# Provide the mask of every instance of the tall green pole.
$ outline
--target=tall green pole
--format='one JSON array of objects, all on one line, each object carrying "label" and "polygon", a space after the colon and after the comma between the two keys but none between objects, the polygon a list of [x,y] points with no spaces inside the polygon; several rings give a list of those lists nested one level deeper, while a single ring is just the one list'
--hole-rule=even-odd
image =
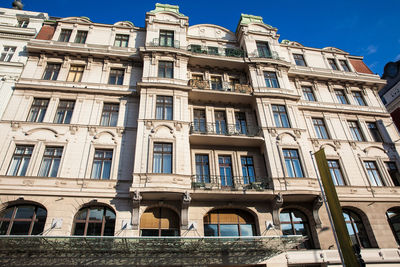
[{"label": "tall green pole", "polygon": [[335,186],[333,183],[323,148],[314,154],[316,159],[317,164],[323,187],[328,204],[330,213],[333,221],[334,227],[333,231],[335,231],[340,246],[340,250],[343,256],[344,262],[346,267],[360,266],[354,251],[350,237],[348,233],[345,221],[343,215],[339,200],[337,194]]}]

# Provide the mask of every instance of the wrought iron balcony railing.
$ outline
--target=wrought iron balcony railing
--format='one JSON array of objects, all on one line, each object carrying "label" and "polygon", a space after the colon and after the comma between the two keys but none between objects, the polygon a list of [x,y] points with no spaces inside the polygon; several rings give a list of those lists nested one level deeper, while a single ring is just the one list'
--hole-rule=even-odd
[{"label": "wrought iron balcony railing", "polygon": [[282,59],[276,51],[271,51],[268,53],[261,53],[257,50],[256,50],[251,53],[249,53],[249,57],[266,58],[274,59],[278,60],[282,60]]},{"label": "wrought iron balcony railing", "polygon": [[190,86],[197,89],[210,90],[222,91],[229,92],[246,93],[248,94],[252,92],[252,88],[250,85],[246,84],[233,84],[226,82],[216,83],[209,80],[198,80],[193,79],[189,80],[189,86]]},{"label": "wrought iron balcony railing", "polygon": [[227,124],[223,122],[211,123],[207,123],[199,121],[197,122],[192,122],[190,125],[190,134],[210,134],[214,135],[237,136],[259,136],[261,133],[261,129],[259,126],[255,126],[239,124]]},{"label": "wrought iron balcony railing", "polygon": [[260,191],[267,189],[271,189],[270,184],[265,177],[247,176],[220,175],[192,175],[192,188],[197,188],[209,190],[216,189],[254,189]]},{"label": "wrought iron balcony railing", "polygon": [[147,45],[148,46],[161,47],[165,47],[180,48],[180,42],[177,40],[168,40],[160,41],[160,39],[158,38],[154,38],[153,41],[148,42]]},{"label": "wrought iron balcony railing", "polygon": [[207,46],[197,45],[193,45],[193,44],[188,46],[188,51],[190,51],[196,53],[212,55],[223,56],[232,57],[236,57],[240,58],[245,56],[245,51],[241,50],[242,49],[228,48],[222,48]]}]

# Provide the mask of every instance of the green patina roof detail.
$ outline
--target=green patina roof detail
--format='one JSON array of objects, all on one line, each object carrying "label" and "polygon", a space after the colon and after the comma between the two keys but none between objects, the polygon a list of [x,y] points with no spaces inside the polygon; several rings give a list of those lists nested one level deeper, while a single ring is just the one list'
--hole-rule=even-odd
[{"label": "green patina roof detail", "polygon": [[134,26],[134,24],[130,21],[122,21],[125,23],[130,24],[133,28]]},{"label": "green patina roof detail", "polygon": [[283,44],[288,44],[292,41],[285,39],[280,42]]},{"label": "green patina roof detail", "polygon": [[91,21],[91,19],[90,18],[85,16],[81,16],[82,19],[85,19]]},{"label": "green patina roof detail", "polygon": [[150,11],[150,13],[156,13],[164,11],[167,11],[175,13],[179,15],[179,16],[183,16],[185,15],[179,12],[179,7],[178,5],[174,5],[164,4],[156,3],[155,8],[154,10]]},{"label": "green patina roof detail", "polygon": [[244,14],[242,12],[239,24],[259,23],[263,24],[275,30],[278,28],[272,27],[272,26],[267,24],[263,22],[263,18],[260,16],[256,16],[254,15]]}]

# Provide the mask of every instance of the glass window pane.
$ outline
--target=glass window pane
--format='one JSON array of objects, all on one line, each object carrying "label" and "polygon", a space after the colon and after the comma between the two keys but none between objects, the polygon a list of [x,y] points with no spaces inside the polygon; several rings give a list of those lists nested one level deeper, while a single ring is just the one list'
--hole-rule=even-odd
[{"label": "glass window pane", "polygon": [[88,223],[87,231],[86,235],[89,236],[101,236],[101,230],[102,224],[100,223]]},{"label": "glass window pane", "polygon": [[234,224],[220,224],[220,236],[239,236],[238,225]]},{"label": "glass window pane", "polygon": [[31,226],[31,221],[14,221],[10,232],[10,235],[27,235],[29,234],[30,224]]},{"label": "glass window pane", "polygon": [[104,210],[104,208],[99,207],[97,208],[91,208],[90,211],[89,216],[89,220],[99,220],[101,221],[103,216]]},{"label": "glass window pane", "polygon": [[251,224],[247,224],[243,225],[244,224],[240,225],[240,232],[241,236],[254,236],[253,230],[253,226]]},{"label": "glass window pane", "polygon": [[17,219],[32,219],[34,214],[35,208],[34,206],[18,206],[17,211],[15,217]]}]

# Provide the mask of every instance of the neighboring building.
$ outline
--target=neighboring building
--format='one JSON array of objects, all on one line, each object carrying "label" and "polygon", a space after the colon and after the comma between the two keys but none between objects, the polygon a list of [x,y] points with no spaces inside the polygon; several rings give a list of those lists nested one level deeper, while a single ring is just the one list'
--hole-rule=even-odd
[{"label": "neighboring building", "polygon": [[399,131],[400,131],[400,60],[396,62],[390,62],[386,64],[384,68],[384,72],[381,79],[387,79],[387,85],[380,90],[379,94],[388,111],[391,115],[393,120]]},{"label": "neighboring building", "polygon": [[[242,14],[235,33],[216,25],[204,24],[189,26],[189,18],[180,13],[177,6],[157,4],[155,10],[146,13],[146,28],[135,27],[131,22],[120,22],[110,25],[95,23],[84,17],[61,18],[46,22],[35,40],[27,43],[28,61],[0,123],[0,204],[0,234],[44,235],[40,237],[9,238],[0,236],[0,264],[7,264],[11,258],[22,264],[51,265],[61,262],[67,265],[202,266],[340,266],[340,260],[310,153],[324,148],[352,241],[362,247],[362,256],[369,266],[397,266],[400,261],[400,235],[398,231],[400,214],[399,135],[376,92],[386,83],[368,70],[361,58],[332,47],[317,49],[286,40],[279,43],[277,29],[264,23],[261,17]],[[259,237],[251,239],[217,239],[218,236]],[[111,242],[106,238],[71,238],[81,236],[114,236]],[[282,235],[302,235],[306,238],[300,242],[297,237],[276,237]]]},{"label": "neighboring building", "polygon": [[44,20],[48,19],[48,15],[45,13],[26,11],[15,9],[0,8],[0,47],[1,51],[0,58],[0,119],[3,114],[7,104],[11,96],[15,82],[19,78],[27,59],[26,45],[29,40],[34,38],[41,28]]}]

